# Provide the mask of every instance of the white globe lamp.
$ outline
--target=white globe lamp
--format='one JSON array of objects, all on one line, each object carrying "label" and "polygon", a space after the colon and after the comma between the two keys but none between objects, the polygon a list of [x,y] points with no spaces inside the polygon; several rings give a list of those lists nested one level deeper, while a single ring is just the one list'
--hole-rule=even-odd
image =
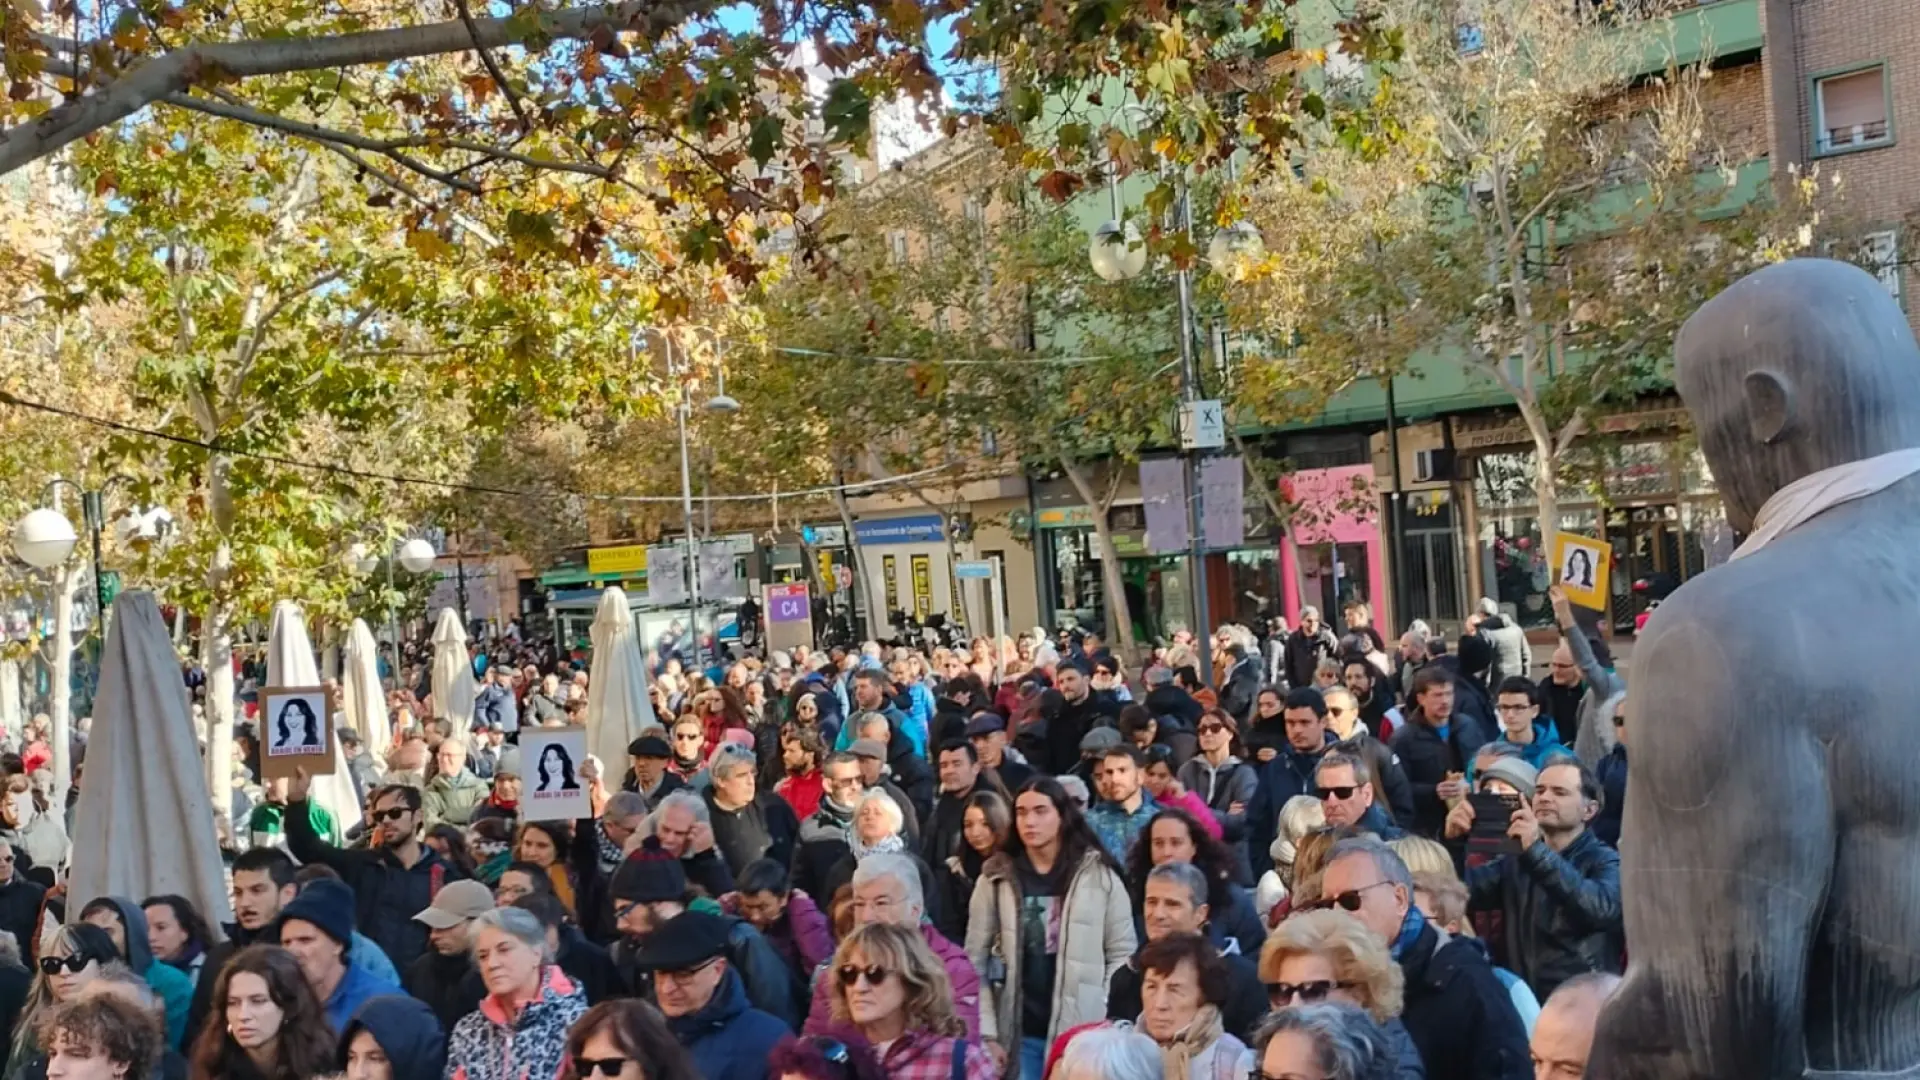
[{"label": "white globe lamp", "polygon": [[354,542],[348,550],[344,559],[350,569],[363,575],[372,573],[379,565],[378,557],[373,555],[366,543]]},{"label": "white globe lamp", "polygon": [[28,513],[15,527],[12,538],[13,551],[21,560],[38,569],[46,569],[59,565],[68,558],[76,544],[78,537],[72,524],[59,512],[50,508],[39,508]]},{"label": "white globe lamp", "polygon": [[1137,227],[1132,223],[1109,220],[1096,230],[1090,242],[1089,257],[1094,273],[1103,280],[1113,282],[1137,277],[1146,267],[1147,252]]},{"label": "white globe lamp", "polygon": [[396,554],[397,560],[404,569],[415,574],[424,573],[433,567],[437,557],[432,545],[424,539],[415,538],[407,541],[400,546]]},{"label": "white globe lamp", "polygon": [[1256,261],[1264,256],[1264,242],[1258,229],[1253,223],[1242,220],[1216,231],[1208,245],[1207,261],[1217,273],[1234,278],[1244,273],[1248,264]]}]

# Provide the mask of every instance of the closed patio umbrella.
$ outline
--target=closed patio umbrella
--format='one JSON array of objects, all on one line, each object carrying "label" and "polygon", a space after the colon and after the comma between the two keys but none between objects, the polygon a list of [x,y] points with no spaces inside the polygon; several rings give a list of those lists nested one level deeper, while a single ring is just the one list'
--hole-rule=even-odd
[{"label": "closed patio umbrella", "polygon": [[432,706],[436,718],[450,720],[454,736],[465,739],[471,728],[478,689],[473,673],[473,662],[467,648],[468,636],[457,613],[451,607],[441,611],[432,636],[433,656],[431,679]]},{"label": "closed patio umbrella", "polygon": [[[268,686],[279,687],[320,686],[322,682],[302,611],[295,602],[282,600],[274,606],[268,641]],[[362,807],[354,788],[344,755],[336,738],[334,746],[334,771],[332,775],[313,777],[310,796],[332,815],[343,833],[362,820]],[[337,725],[332,716],[326,722]]]},{"label": "closed patio umbrella", "polygon": [[619,774],[619,764],[628,761],[627,747],[647,727],[656,723],[648,694],[646,666],[629,604],[623,589],[609,586],[602,594],[590,632],[593,647],[588,690],[587,724],[589,752],[605,763],[605,767]]}]

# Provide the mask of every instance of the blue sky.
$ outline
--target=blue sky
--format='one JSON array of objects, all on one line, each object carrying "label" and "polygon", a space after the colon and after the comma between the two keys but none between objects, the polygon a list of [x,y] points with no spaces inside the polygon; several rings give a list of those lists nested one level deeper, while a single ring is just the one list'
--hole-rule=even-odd
[{"label": "blue sky", "polygon": [[[950,15],[928,27],[928,38],[934,70],[949,81],[956,76],[960,68],[946,58],[955,41],[953,23],[956,16]],[[719,10],[715,15],[722,27],[733,33],[751,32],[758,29],[758,13],[751,5],[735,4]]]}]

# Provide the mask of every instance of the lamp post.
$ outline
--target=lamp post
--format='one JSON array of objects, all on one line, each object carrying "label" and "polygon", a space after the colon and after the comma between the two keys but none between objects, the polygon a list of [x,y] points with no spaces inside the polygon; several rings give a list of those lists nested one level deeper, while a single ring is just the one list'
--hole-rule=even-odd
[{"label": "lamp post", "polygon": [[[54,759],[56,805],[62,806],[71,776],[70,754],[72,643],[74,618],[73,603],[73,569],[68,561],[79,539],[70,521],[56,509],[43,507],[30,512],[17,523],[12,536],[13,553],[32,568],[48,572],[54,588],[54,625],[49,712],[52,728],[50,735]],[[49,485],[46,494],[50,496],[61,481]]]},{"label": "lamp post", "polygon": [[[1189,579],[1202,681],[1212,683],[1211,633],[1205,558],[1202,546],[1198,472],[1203,450],[1196,416],[1189,416],[1183,434],[1188,513],[1188,543]],[[1116,174],[1109,170],[1108,183],[1112,218],[1095,231],[1088,254],[1095,274],[1110,282],[1132,278],[1144,271],[1148,255],[1135,225],[1122,219]],[[1201,385],[1194,342],[1196,332],[1191,269],[1175,266],[1183,409],[1193,414],[1201,400]],[[1245,260],[1256,257],[1262,245],[1258,229],[1242,221],[1217,232],[1208,244],[1207,257],[1218,273],[1234,274]],[[1179,219],[1174,227],[1191,237],[1193,230],[1190,189],[1182,178],[1177,204]]]},{"label": "lamp post", "polygon": [[[693,513],[688,425],[692,410],[692,394],[690,382],[684,378],[689,368],[682,350],[680,364],[676,364],[672,338],[663,334],[670,377],[680,377],[680,397],[675,409],[678,430],[683,511],[687,553],[685,569],[689,603],[689,633],[693,643],[691,661],[697,670],[701,668],[700,605],[698,546]],[[703,406],[709,413],[732,414],[740,410],[740,402],[725,393],[723,373],[718,380],[715,394],[707,399]]]},{"label": "lamp post", "polygon": [[402,643],[398,613],[391,600],[395,585],[393,572],[395,563],[411,574],[422,574],[432,569],[438,556],[430,542],[417,537],[396,544],[387,560],[388,616],[393,646],[392,676],[398,689],[401,675],[401,655]]}]

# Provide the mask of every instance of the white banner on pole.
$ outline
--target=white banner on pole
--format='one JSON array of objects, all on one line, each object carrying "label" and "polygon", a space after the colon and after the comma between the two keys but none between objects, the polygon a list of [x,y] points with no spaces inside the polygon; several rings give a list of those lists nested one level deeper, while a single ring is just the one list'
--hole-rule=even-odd
[{"label": "white banner on pole", "polygon": [[669,606],[687,603],[686,555],[684,546],[670,544],[650,547],[647,553],[647,582],[649,603],[655,606]]},{"label": "white banner on pole", "polygon": [[735,556],[731,544],[726,541],[709,541],[699,545],[699,592],[703,602],[732,597],[737,592],[735,573]]}]

